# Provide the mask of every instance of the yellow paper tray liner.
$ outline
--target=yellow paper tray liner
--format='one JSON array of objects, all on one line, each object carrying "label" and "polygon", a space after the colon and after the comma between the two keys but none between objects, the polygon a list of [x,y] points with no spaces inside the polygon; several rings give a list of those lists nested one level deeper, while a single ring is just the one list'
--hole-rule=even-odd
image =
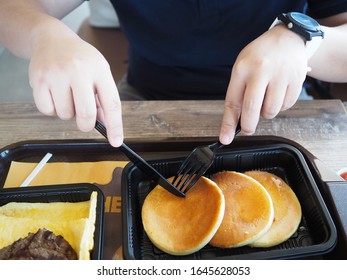
[{"label": "yellow paper tray liner", "polygon": [[[105,185],[111,181],[113,172],[116,167],[124,167],[129,161],[99,161],[97,162],[58,162],[46,163],[40,171],[31,182],[29,186],[62,184],[85,183],[95,183]],[[4,188],[8,188],[19,187],[29,175],[37,165],[38,163],[17,162],[12,161],[4,186]]]}]

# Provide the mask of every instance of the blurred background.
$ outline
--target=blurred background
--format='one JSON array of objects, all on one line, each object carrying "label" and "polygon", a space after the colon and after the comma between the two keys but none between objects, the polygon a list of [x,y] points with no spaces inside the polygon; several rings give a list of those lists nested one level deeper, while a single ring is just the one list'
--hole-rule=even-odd
[{"label": "blurred background", "polygon": [[[29,63],[27,60],[21,59],[15,56],[6,49],[0,44],[0,102],[33,102],[32,91],[28,81],[28,69]],[[77,32],[82,22],[89,16],[90,12],[87,1],[63,19],[63,21],[72,29]]]}]

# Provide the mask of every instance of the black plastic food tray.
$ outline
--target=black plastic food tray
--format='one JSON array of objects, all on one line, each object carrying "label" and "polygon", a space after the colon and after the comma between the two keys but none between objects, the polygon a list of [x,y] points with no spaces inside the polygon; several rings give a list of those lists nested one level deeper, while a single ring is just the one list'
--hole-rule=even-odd
[{"label": "black plastic food tray", "polygon": [[89,200],[92,192],[97,191],[96,219],[94,237],[94,247],[91,253],[91,260],[99,260],[102,256],[104,211],[104,195],[98,187],[92,184],[86,183],[80,183],[76,184],[57,185],[17,188],[0,189],[0,206],[4,205],[10,202],[42,202],[46,203],[53,202],[80,202]]},{"label": "black plastic food tray", "polygon": [[[146,196],[156,184],[152,181],[135,166],[130,163],[125,167],[122,178],[122,196],[123,254],[125,259],[288,259],[311,258],[328,253],[335,247],[337,240],[337,231],[316,184],[301,152],[293,146],[286,144],[272,144],[268,145],[231,149],[222,149],[216,158],[214,163],[206,174],[208,176],[218,171],[227,170],[242,172],[250,170],[264,170],[275,174],[284,179],[293,190],[299,199],[302,209],[302,220],[296,233],[284,243],[270,248],[253,248],[246,246],[238,248],[226,249],[217,248],[207,245],[196,253],[185,256],[174,256],[163,252],[153,245],[144,231],[141,218],[141,207]],[[165,176],[170,177],[174,175],[184,158],[170,158],[151,162],[155,168]]]}]

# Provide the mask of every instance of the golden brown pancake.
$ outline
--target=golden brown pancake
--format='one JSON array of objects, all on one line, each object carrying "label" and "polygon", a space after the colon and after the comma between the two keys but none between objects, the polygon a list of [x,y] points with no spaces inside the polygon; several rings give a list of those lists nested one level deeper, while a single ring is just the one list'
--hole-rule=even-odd
[{"label": "golden brown pancake", "polygon": [[274,207],[274,220],[269,230],[262,236],[251,244],[252,247],[269,247],[277,245],[285,241],[294,234],[298,227],[302,216],[300,204],[294,192],[281,178],[273,174],[263,171],[249,171],[244,173],[252,177],[263,185],[269,193],[272,199]]},{"label": "golden brown pancake", "polygon": [[208,243],[218,228],[222,220],[225,207],[224,197],[222,192],[214,182],[207,178],[201,177],[197,182],[186,194],[185,198],[179,197],[172,194],[160,186],[156,186],[146,197],[142,208],[142,220],[145,232],[154,245],[165,252],[174,255],[184,255],[196,252]]},{"label": "golden brown pancake", "polygon": [[253,242],[266,232],[270,228],[274,215],[274,211],[271,199],[268,193],[262,185],[252,178],[241,173],[230,171],[223,171],[213,175],[212,178],[222,190],[224,194],[226,207],[223,220],[219,228],[213,238],[211,239],[210,244],[217,247],[228,248],[243,246]]}]

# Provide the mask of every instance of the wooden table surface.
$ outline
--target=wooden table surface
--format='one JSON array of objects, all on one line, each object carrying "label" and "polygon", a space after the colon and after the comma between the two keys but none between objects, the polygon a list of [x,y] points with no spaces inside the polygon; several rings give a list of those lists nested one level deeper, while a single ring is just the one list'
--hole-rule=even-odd
[{"label": "wooden table surface", "polygon": [[[255,135],[272,135],[281,136],[296,141],[334,171],[347,167],[347,118],[346,107],[347,103],[343,103],[339,100],[312,100],[308,101],[300,100],[290,109],[281,113],[275,118],[271,120],[260,119]],[[122,104],[124,128],[126,141],[139,141],[190,140],[194,139],[213,140],[218,137],[223,110],[224,101],[129,101]],[[95,131],[87,133],[79,132],[74,121],[63,121],[55,117],[47,117],[38,112],[34,104],[30,103],[2,103],[0,107],[0,148],[20,141],[58,139],[98,139],[103,138]]]}]

